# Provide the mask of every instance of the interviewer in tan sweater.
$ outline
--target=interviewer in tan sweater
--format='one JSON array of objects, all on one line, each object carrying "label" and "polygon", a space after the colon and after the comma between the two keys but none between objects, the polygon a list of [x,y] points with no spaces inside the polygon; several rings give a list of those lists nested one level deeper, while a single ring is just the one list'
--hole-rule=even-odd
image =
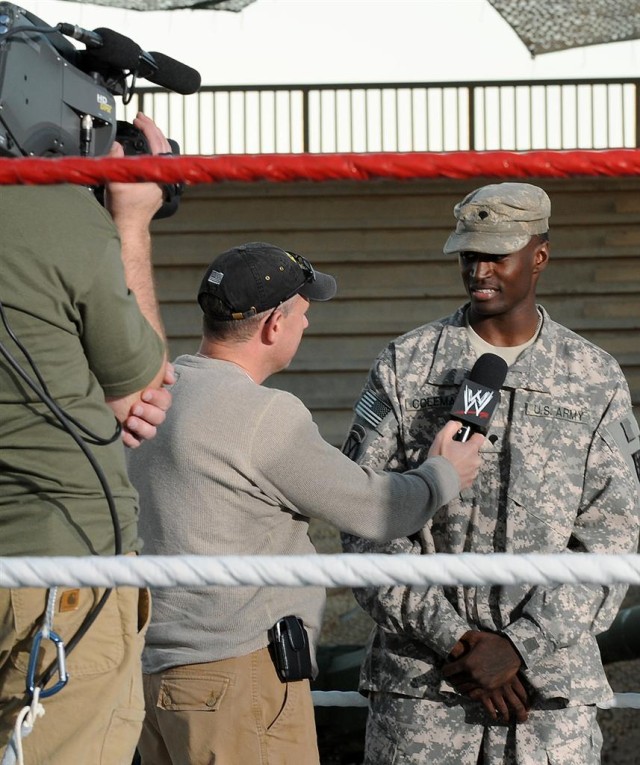
[{"label": "interviewer in tan sweater", "polygon": [[[177,381],[172,389],[173,405],[156,439],[130,455],[130,474],[141,496],[140,529],[146,554],[272,555],[316,553],[307,533],[309,517],[321,518],[350,533],[382,541],[414,533],[442,506],[471,484],[479,470],[481,435],[464,444],[451,440],[459,426],[450,422],[437,436],[426,462],[408,473],[381,473],[360,467],[322,439],[306,407],[294,395],[261,385],[268,377],[290,365],[308,323],[309,300],[330,300],[337,290],[334,278],[314,270],[305,258],[265,243],[250,243],[229,250],[215,259],[204,276],[197,298],[204,314],[202,340],[198,354],[181,356],[174,362]],[[301,618],[309,634],[312,663],[324,605],[323,588],[212,587],[204,589],[162,589],[154,592],[153,614],[144,655],[146,718],[140,747],[143,765],[203,765],[218,761],[226,765],[313,765],[318,763],[313,710],[308,679],[283,683],[273,665],[268,630],[287,614]],[[384,428],[384,413],[372,400],[367,415]]]}]

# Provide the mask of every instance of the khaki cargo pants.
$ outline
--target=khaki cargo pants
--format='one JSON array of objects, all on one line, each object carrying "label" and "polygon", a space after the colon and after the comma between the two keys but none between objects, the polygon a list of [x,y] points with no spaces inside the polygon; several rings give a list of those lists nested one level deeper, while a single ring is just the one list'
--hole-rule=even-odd
[{"label": "khaki cargo pants", "polygon": [[[32,732],[22,740],[27,765],[131,765],[144,716],[140,660],[150,608],[148,591],[135,588],[119,588],[113,590],[102,611],[67,659],[68,683],[57,694],[41,700],[46,714],[37,719]],[[33,633],[41,624],[46,605],[47,589],[26,589],[0,590],[0,759],[11,735],[14,722],[25,701],[25,683]],[[85,588],[58,590],[52,628],[67,643],[76,631],[88,611],[99,599],[104,591]],[[38,667],[41,672],[56,657],[53,641],[42,639]]]},{"label": "khaki cargo pants", "polygon": [[312,699],[308,680],[282,683],[276,673],[268,649],[264,648],[245,656],[206,663],[174,667],[160,673],[143,675],[147,713],[139,748],[143,765],[318,765],[319,761]]}]

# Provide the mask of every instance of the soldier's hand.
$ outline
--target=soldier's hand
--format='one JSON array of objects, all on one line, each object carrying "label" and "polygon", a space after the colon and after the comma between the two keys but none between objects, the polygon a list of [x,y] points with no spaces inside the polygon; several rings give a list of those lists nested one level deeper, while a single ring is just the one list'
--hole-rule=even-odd
[{"label": "soldier's hand", "polygon": [[516,722],[523,723],[528,719],[529,701],[525,688],[517,676],[509,683],[493,691],[486,691],[478,689],[467,694],[472,700],[479,701],[484,707],[493,720],[501,720],[507,723],[511,716],[515,716]]},{"label": "soldier's hand", "polygon": [[443,676],[461,693],[468,694],[478,689],[485,691],[496,690],[512,682],[522,665],[521,658],[512,644],[507,638],[492,632],[470,631],[463,635],[460,640],[468,649],[464,655],[449,662],[442,669]]},{"label": "soldier's hand", "polygon": [[460,657],[465,654],[467,650],[467,646],[460,640],[458,640],[453,647],[450,652],[448,658],[449,661],[452,661]]},{"label": "soldier's hand", "polygon": [[477,476],[482,461],[478,451],[484,442],[484,436],[475,433],[467,442],[458,442],[453,440],[453,436],[460,430],[460,423],[451,420],[437,433],[428,453],[428,457],[443,456],[453,465],[460,479],[461,489],[469,488]]}]

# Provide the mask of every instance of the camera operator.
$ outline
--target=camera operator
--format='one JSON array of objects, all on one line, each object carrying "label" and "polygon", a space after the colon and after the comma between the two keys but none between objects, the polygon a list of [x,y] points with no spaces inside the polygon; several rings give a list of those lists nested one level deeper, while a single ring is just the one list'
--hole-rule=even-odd
[{"label": "camera operator", "polygon": [[[0,339],[4,352],[0,357],[0,508],[3,530],[0,555],[84,556],[137,553],[137,495],[127,477],[122,441],[132,448],[154,435],[172,399],[161,385],[174,379],[167,363],[162,328],[152,280],[149,224],[162,202],[162,191],[156,183],[109,183],[105,211],[86,188],[75,186],[0,186],[3,232],[0,255],[2,269]],[[25,688],[34,635],[42,635],[35,665],[36,687],[56,685],[58,675],[46,672],[56,658],[57,636],[67,645],[69,683],[43,702],[45,713],[22,743],[28,765],[113,764],[131,763],[143,718],[140,660],[148,614],[148,593],[132,588],[115,588],[105,602],[102,590],[82,589],[20,589],[0,591],[0,757],[5,751],[18,713],[31,699]],[[133,124],[144,133],[153,154],[171,151],[167,139],[151,120],[140,114]],[[51,400],[63,411],[58,417],[46,402]],[[123,148],[115,144],[110,155],[121,156]],[[115,426],[114,414],[123,426],[122,438]]]}]

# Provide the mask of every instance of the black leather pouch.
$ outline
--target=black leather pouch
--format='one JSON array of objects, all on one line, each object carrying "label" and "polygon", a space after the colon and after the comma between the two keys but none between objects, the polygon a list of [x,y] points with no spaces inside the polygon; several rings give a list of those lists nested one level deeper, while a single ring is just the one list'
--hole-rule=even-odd
[{"label": "black leather pouch", "polygon": [[308,635],[301,619],[292,615],[281,618],[269,631],[270,650],[278,676],[284,682],[288,682],[312,678],[312,665]]}]

